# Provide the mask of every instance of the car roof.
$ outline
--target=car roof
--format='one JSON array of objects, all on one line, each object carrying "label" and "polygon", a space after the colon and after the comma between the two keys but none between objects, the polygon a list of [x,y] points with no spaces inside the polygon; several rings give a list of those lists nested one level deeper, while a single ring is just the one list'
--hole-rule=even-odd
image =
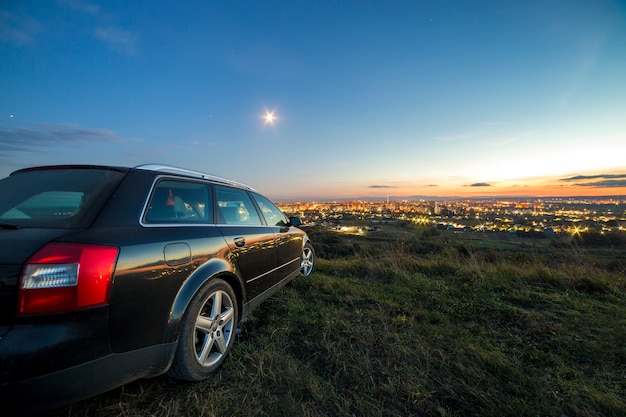
[{"label": "car roof", "polygon": [[162,164],[144,164],[136,166],[132,168],[118,166],[96,165],[79,165],[71,164],[69,165],[53,165],[39,166],[21,169],[13,172],[9,175],[12,175],[23,172],[44,170],[61,169],[98,169],[113,170],[123,172],[127,172],[133,169],[157,172],[192,178],[208,180],[215,183],[232,186],[252,191],[256,191],[255,189],[246,184],[218,176],[198,171]]},{"label": "car roof", "polygon": [[256,191],[251,187],[242,183],[222,177],[202,172],[167,165],[153,164],[145,164],[134,167],[137,169],[161,172],[165,173],[185,176],[194,178],[205,179],[213,182],[245,189],[252,191]]}]

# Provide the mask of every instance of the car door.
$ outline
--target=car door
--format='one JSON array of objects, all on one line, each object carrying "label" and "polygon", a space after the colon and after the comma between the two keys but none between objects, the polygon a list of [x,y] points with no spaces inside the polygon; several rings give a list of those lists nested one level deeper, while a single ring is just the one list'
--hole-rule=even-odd
[{"label": "car door", "polygon": [[230,248],[229,256],[233,263],[238,269],[246,285],[249,301],[273,285],[276,281],[276,274],[277,258],[275,237],[273,233],[262,221],[250,196],[246,190],[232,187],[217,185],[216,191],[218,227]]},{"label": "car door", "polygon": [[130,205],[131,199],[145,203],[139,225],[135,225],[136,217],[128,215],[124,218],[131,218],[131,224],[121,226],[111,223],[99,228],[107,236],[116,236],[115,241],[120,242],[120,251],[114,285],[111,292],[110,323],[111,348],[116,352],[123,352],[155,344],[162,343],[170,317],[171,306],[183,282],[197,269],[213,257],[217,257],[224,246],[223,237],[213,223],[212,186],[202,181],[165,177],[158,177],[153,184],[148,198],[133,197],[139,190],[138,183],[127,181],[117,195],[118,203],[107,210],[120,214],[123,207]]},{"label": "car door", "polygon": [[289,221],[279,208],[268,199],[260,194],[252,193],[253,196],[268,226],[272,231],[276,238],[277,252],[277,272],[276,281],[279,282],[300,269],[300,264],[303,246],[303,239],[304,233],[300,230],[294,227],[289,226]]}]

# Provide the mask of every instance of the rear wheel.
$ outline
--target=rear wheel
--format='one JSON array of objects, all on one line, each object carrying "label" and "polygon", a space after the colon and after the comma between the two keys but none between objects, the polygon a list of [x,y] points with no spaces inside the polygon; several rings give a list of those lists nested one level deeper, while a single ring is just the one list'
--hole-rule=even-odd
[{"label": "rear wheel", "polygon": [[304,245],[301,261],[301,276],[307,276],[311,274],[313,270],[314,266],[315,258],[315,253],[313,247],[309,242]]},{"label": "rear wheel", "polygon": [[199,381],[207,378],[221,366],[233,344],[238,320],[237,300],[233,289],[222,279],[214,278],[202,287],[193,299],[183,317],[179,337],[177,349],[169,374],[178,379],[193,381]]}]

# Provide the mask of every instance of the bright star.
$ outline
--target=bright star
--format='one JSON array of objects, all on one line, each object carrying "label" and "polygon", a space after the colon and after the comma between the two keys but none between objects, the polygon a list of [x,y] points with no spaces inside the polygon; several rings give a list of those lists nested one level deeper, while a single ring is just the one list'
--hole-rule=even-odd
[{"label": "bright star", "polygon": [[264,117],[265,121],[265,124],[269,124],[273,125],[275,120],[277,120],[277,118],[275,115],[275,111],[273,111],[271,112],[266,110]]}]

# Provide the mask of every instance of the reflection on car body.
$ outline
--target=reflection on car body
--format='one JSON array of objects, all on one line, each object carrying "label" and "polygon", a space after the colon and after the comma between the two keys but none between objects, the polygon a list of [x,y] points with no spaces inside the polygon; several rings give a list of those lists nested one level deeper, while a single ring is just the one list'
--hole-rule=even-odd
[{"label": "reflection on car body", "polygon": [[136,379],[168,373],[175,378],[192,381],[205,379],[221,366],[234,341],[234,332],[238,324],[252,309],[298,275],[310,275],[314,260],[313,249],[297,218],[288,218],[269,200],[243,184],[202,173],[172,167],[151,165],[132,168],[101,166],[62,166],[38,167],[17,171],[0,181],[0,230],[0,393],[4,404],[13,404],[10,412],[26,413],[61,406],[114,388]]}]

